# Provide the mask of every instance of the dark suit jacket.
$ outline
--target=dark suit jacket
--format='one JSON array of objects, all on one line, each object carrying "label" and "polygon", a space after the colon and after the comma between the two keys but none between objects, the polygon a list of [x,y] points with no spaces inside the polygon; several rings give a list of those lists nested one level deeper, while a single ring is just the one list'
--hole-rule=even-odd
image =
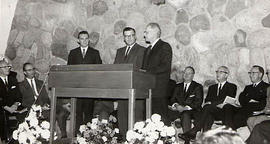
[{"label": "dark suit jacket", "polygon": [[102,61],[100,57],[99,51],[90,47],[88,47],[88,49],[84,58],[83,58],[82,54],[81,49],[79,46],[78,48],[76,48],[70,51],[68,58],[68,60],[67,64],[69,65],[86,64],[102,64]]},{"label": "dark suit jacket", "polygon": [[[20,81],[19,86],[22,96],[22,106],[26,107],[26,108],[30,109],[33,104],[35,100],[33,91],[30,85],[26,79],[23,79],[25,80],[21,82]],[[41,105],[42,106],[46,104],[50,105],[50,100],[47,93],[46,88],[44,87],[41,89],[43,82],[43,81],[35,79],[36,87],[39,94],[38,98],[35,104]]]},{"label": "dark suit jacket", "polygon": [[142,46],[136,43],[135,43],[133,47],[131,49],[126,59],[125,56],[125,52],[127,47],[126,46],[118,49],[116,55],[114,62],[114,64],[132,64],[136,67],[134,68],[140,69],[142,67],[143,59],[145,48]]},{"label": "dark suit jacket", "polygon": [[206,97],[205,102],[209,102],[210,101],[212,105],[217,105],[223,103],[224,99],[225,101],[226,96],[229,96],[235,98],[237,89],[237,86],[236,85],[232,83],[226,82],[223,86],[217,97],[217,94],[218,84],[211,85],[209,88],[208,93]]},{"label": "dark suit jacket", "polygon": [[[16,102],[21,102],[21,95],[18,86],[18,82],[16,78],[17,73],[11,71],[9,75],[8,76],[8,90],[6,87],[4,82],[0,77],[0,109],[4,106],[10,106],[14,104]],[[1,114],[1,109],[0,112]]]},{"label": "dark suit jacket", "polygon": [[156,76],[156,83],[155,87],[152,92],[153,92],[152,98],[153,97],[166,97],[168,83],[170,78],[171,69],[172,57],[172,49],[170,45],[166,42],[165,42],[160,39],[157,42],[153,47],[148,57],[148,61],[146,61],[146,51],[145,50],[143,66],[144,65],[143,69],[144,69],[148,72]]},{"label": "dark suit jacket", "polygon": [[177,103],[183,106],[189,106],[194,110],[201,110],[201,106],[203,99],[203,86],[200,84],[194,81],[192,81],[186,93],[184,93],[184,82],[183,82],[177,85],[175,89],[174,94],[171,100],[171,104],[176,103]]},{"label": "dark suit jacket", "polygon": [[[246,108],[251,111],[256,111],[263,110],[265,108],[266,104],[267,91],[267,87],[270,85],[268,84],[263,81],[261,81],[254,89],[253,85],[248,85],[244,88],[243,92],[240,93],[239,97],[239,101],[242,107],[242,108]],[[248,102],[252,99],[258,101],[258,103],[250,103]]]}]

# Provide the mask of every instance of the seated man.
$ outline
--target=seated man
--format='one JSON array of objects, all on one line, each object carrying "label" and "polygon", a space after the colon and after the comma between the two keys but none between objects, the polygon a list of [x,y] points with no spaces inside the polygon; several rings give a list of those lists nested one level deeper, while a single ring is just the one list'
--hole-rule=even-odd
[{"label": "seated man", "polygon": [[[4,60],[0,60],[0,137],[2,141],[8,141],[10,137],[12,134],[9,127],[8,118],[10,115],[14,115],[14,114],[18,108],[21,103],[21,96],[19,91],[18,84],[16,77],[17,73],[10,71],[11,70],[11,66],[3,59]],[[1,144],[1,140],[0,142]]]},{"label": "seated man", "polygon": [[[262,122],[262,121],[269,120],[270,120],[270,116],[269,116],[265,115],[267,114],[269,115],[270,113],[270,87],[268,87],[267,90],[267,99],[266,106],[263,111],[259,111],[257,112],[258,116],[256,115],[252,117],[248,118],[247,123],[249,129],[251,132],[254,127],[256,125]],[[269,83],[270,81],[270,69],[268,69],[266,73],[266,74],[268,78]]]},{"label": "seated man", "polygon": [[171,101],[172,106],[169,106],[170,111],[171,110],[180,112],[180,116],[182,128],[183,128],[183,132],[186,132],[191,129],[191,119],[195,119],[195,122],[197,122],[197,118],[198,118],[200,114],[201,106],[203,99],[203,89],[202,85],[194,81],[193,80],[195,72],[194,68],[190,66],[189,66],[185,68],[183,77],[185,81],[181,83],[176,86],[173,96],[170,101]]},{"label": "seated man", "polygon": [[250,69],[249,76],[252,83],[251,85],[248,85],[244,88],[243,92],[240,93],[239,97],[239,101],[242,107],[238,109],[236,109],[235,114],[233,118],[234,123],[233,124],[233,128],[236,129],[247,125],[247,119],[252,116],[253,116],[253,112],[260,111],[264,109],[266,105],[266,91],[269,84],[265,83],[262,79],[264,74],[264,70],[261,66],[255,65]]},{"label": "seated man", "polygon": [[246,142],[248,144],[269,144],[270,142],[270,120],[266,120],[268,121],[264,121],[256,125],[253,130],[252,130],[250,135]]},{"label": "seated man", "polygon": [[196,133],[202,129],[204,130],[202,131],[206,131],[210,129],[215,119],[216,120],[222,120],[222,121],[225,125],[230,126],[232,122],[231,122],[232,117],[231,113],[232,109],[229,104],[227,104],[222,107],[220,106],[224,101],[227,96],[234,98],[236,94],[237,87],[235,84],[231,83],[228,82],[227,79],[229,75],[229,69],[225,66],[221,66],[217,69],[216,73],[216,77],[218,82],[218,84],[212,85],[209,87],[207,95],[205,101],[205,105],[204,105],[200,119],[197,125],[196,125],[189,131],[183,134],[181,134],[178,136],[186,141],[188,141],[196,137]]},{"label": "seated man", "polygon": [[[44,82],[35,78],[35,69],[31,63],[25,63],[23,66],[23,70],[25,77],[25,78],[20,84],[19,82],[19,86],[22,96],[22,106],[23,106],[29,109],[33,104],[37,104],[42,106],[45,111],[44,116],[45,118],[49,120],[49,108],[50,100],[48,96],[47,92],[45,88]],[[66,120],[68,116],[68,111],[61,106],[63,105],[57,104],[56,114],[56,119],[59,125],[61,132],[62,137],[66,137],[67,136],[66,129]]]}]

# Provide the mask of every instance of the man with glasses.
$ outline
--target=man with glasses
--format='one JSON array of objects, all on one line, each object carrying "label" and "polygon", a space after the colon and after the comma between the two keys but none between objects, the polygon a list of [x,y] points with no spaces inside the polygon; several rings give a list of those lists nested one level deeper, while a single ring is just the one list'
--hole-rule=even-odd
[{"label": "man with glasses", "polygon": [[1,140],[6,141],[8,141],[11,135],[11,132],[9,127],[8,118],[9,116],[13,115],[21,104],[21,95],[19,91],[18,84],[18,82],[16,78],[17,73],[11,71],[11,67],[8,62],[5,61],[5,59],[1,60],[0,61],[0,136]]},{"label": "man with glasses", "polygon": [[234,98],[236,94],[237,89],[236,85],[227,81],[229,74],[229,69],[225,66],[220,66],[216,71],[216,78],[218,82],[219,83],[210,86],[206,97],[202,112],[198,124],[194,126],[191,130],[183,134],[181,134],[178,136],[186,141],[190,141],[190,140],[195,138],[196,137],[196,133],[202,129],[205,131],[210,130],[212,125],[214,121],[215,120],[222,120],[223,124],[230,126],[230,121],[232,121],[232,112],[232,108],[230,104],[226,104],[222,107],[220,106],[224,101],[227,96],[230,97]]},{"label": "man with glasses", "polygon": [[[36,104],[42,106],[43,111],[43,115],[45,119],[49,120],[49,108],[50,100],[47,93],[46,88],[43,81],[39,80],[35,77],[36,73],[34,66],[30,63],[25,63],[23,66],[23,72],[25,76],[25,79],[21,82],[19,84],[20,91],[22,95],[22,106],[28,109],[29,110],[33,104]],[[56,118],[61,131],[61,136],[62,138],[67,137],[66,128],[66,120],[68,116],[68,111],[63,108],[58,102],[56,112],[57,113]],[[25,113],[22,117],[23,118],[25,117]]]},{"label": "man with glasses", "polygon": [[179,112],[180,113],[181,125],[184,133],[191,129],[191,120],[195,118],[195,126],[200,115],[202,100],[203,102],[203,86],[200,84],[194,81],[193,80],[195,73],[195,71],[193,67],[189,66],[185,68],[183,78],[184,78],[184,82],[177,84],[176,88],[175,88],[173,96],[170,101],[172,105],[168,107],[170,110]]},{"label": "man with glasses", "polygon": [[240,127],[248,125],[247,124],[247,119],[252,116],[254,112],[260,111],[264,109],[266,105],[267,90],[268,84],[262,80],[264,74],[264,70],[261,66],[255,65],[253,65],[249,73],[250,81],[251,79],[252,84],[248,85],[244,88],[243,92],[240,93],[239,97],[239,101],[242,107],[238,109],[236,109],[235,114],[233,118],[233,129],[236,129]]},{"label": "man with glasses", "polygon": [[[129,27],[125,27],[123,30],[124,41],[126,45],[126,46],[123,47],[118,49],[116,55],[114,62],[114,64],[125,64],[123,63],[133,64],[136,69],[140,69],[142,67],[143,57],[145,49],[144,47],[136,43],[136,32],[134,28]],[[128,128],[128,101],[126,100],[118,100],[118,113],[117,111],[120,133],[124,136]],[[145,106],[144,100],[136,100],[135,121],[140,121],[144,120]]]},{"label": "man with glasses", "polygon": [[[266,104],[265,108],[261,111],[255,112],[254,115],[256,116],[251,116],[253,117],[248,118],[247,123],[249,130],[252,131],[255,126],[256,125],[262,122],[262,121],[269,120],[270,120],[270,115],[269,117],[270,113],[270,87],[268,87],[267,90],[267,95]],[[266,76],[267,74],[268,81],[270,84],[270,69],[267,69]]]}]

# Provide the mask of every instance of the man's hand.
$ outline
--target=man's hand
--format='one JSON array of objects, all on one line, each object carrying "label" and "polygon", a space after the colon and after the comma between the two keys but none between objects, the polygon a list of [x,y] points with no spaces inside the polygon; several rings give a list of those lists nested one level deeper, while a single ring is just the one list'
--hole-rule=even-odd
[{"label": "man's hand", "polygon": [[71,104],[69,103],[65,103],[67,104],[62,105],[63,108],[70,112],[71,108]]},{"label": "man's hand", "polygon": [[12,107],[6,106],[4,106],[4,109],[10,113],[14,113],[15,112],[17,108],[15,110],[15,107],[10,106]]},{"label": "man's hand", "polygon": [[176,109],[177,111],[181,113],[185,110],[186,110],[184,106],[178,105],[177,104]]}]

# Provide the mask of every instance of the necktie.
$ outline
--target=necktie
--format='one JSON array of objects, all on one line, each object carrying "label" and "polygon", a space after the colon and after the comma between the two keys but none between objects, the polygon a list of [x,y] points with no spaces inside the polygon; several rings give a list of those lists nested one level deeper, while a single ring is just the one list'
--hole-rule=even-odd
[{"label": "necktie", "polygon": [[187,84],[184,84],[184,92],[186,92],[187,86]]},{"label": "necktie", "polygon": [[129,46],[128,45],[127,50],[125,54],[125,60],[127,57],[131,47]]},{"label": "necktie", "polygon": [[217,95],[218,96],[219,96],[222,86],[223,85],[219,84]]},{"label": "necktie", "polygon": [[35,100],[37,98],[37,94],[35,90],[34,84],[33,80],[34,82],[34,79],[31,79],[31,86],[34,96]]},{"label": "necktie", "polygon": [[81,49],[84,51],[82,51],[83,59],[85,57],[86,53],[86,49],[85,48]]},{"label": "necktie", "polygon": [[149,45],[147,49],[146,49],[143,61],[143,65],[142,69],[146,69],[148,65],[149,61],[149,55],[151,51],[152,46],[150,44],[150,47]]},{"label": "necktie", "polygon": [[7,91],[8,89],[8,83],[6,78],[5,77],[4,81],[6,88]]},{"label": "necktie", "polygon": [[256,84],[253,84],[254,89],[256,86]]}]

